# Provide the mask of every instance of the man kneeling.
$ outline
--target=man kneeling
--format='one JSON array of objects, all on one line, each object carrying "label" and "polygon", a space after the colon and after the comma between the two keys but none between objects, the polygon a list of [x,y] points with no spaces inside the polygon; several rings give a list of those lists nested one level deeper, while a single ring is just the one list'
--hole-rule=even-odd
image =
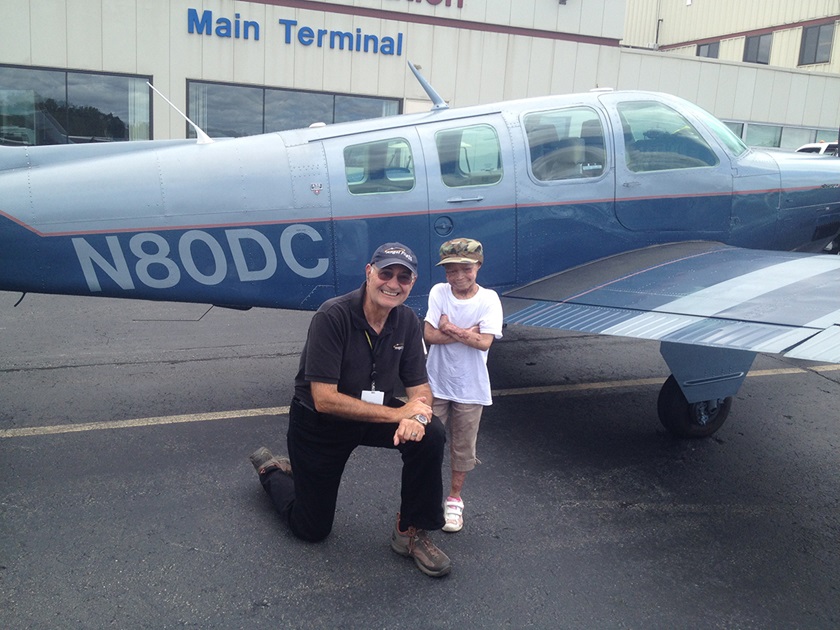
[{"label": "man kneeling", "polygon": [[[277,510],[287,517],[291,531],[299,538],[312,542],[325,539],[333,526],[338,490],[346,462],[354,449],[359,445],[399,449],[403,459],[401,503],[390,545],[396,553],[412,558],[420,571],[436,578],[450,573],[451,561],[430,539],[427,531],[441,529],[444,524],[442,500],[442,469],[445,429],[430,407],[432,396],[426,373],[420,320],[404,303],[417,279],[417,258],[409,248],[396,242],[379,246],[365,270],[365,282],[355,291],[326,301],[313,316],[295,380],[295,394],[290,408],[287,441],[289,458],[273,456],[264,446],[249,456]],[[398,379],[404,387],[409,401],[404,404],[393,396]]]}]

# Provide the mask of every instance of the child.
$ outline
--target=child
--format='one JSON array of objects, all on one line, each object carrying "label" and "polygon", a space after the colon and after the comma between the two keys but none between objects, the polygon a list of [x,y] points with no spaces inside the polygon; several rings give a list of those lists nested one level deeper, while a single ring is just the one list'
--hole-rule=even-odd
[{"label": "child", "polygon": [[489,377],[486,365],[489,349],[494,339],[502,337],[503,312],[497,292],[479,286],[475,279],[484,259],[482,245],[477,240],[458,238],[445,242],[440,249],[440,265],[444,266],[447,282],[434,285],[430,292],[424,330],[425,341],[429,346],[427,370],[434,400],[433,409],[435,415],[448,427],[450,435],[451,491],[445,502],[445,532],[456,532],[462,530],[464,505],[461,492],[467,473],[476,466],[476,441],[483,407],[492,404]]}]

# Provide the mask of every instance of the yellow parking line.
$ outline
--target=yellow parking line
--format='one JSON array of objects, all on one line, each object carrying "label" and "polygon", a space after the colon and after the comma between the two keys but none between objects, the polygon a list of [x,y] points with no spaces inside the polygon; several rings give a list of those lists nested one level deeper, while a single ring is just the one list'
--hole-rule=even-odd
[{"label": "yellow parking line", "polygon": [[132,419],[120,421],[108,421],[35,427],[4,430],[0,431],[0,438],[6,438],[56,434],[107,429],[119,429],[160,425],[210,421],[269,415],[283,415],[288,413],[289,407],[275,407],[270,408],[239,410],[234,410],[223,412],[166,416]]},{"label": "yellow parking line", "polygon": [[[0,430],[0,439],[9,438],[48,435],[111,429],[118,429],[222,420],[260,416],[285,415],[289,412],[288,406],[196,414],[173,415],[123,420],[57,425]],[[493,396],[500,397],[536,394],[593,391],[657,385],[663,383],[664,377],[651,378],[528,387],[493,390]],[[804,368],[794,367],[753,371],[748,374],[749,378],[797,374],[811,371],[820,373],[840,370],[840,365],[833,364]]]}]

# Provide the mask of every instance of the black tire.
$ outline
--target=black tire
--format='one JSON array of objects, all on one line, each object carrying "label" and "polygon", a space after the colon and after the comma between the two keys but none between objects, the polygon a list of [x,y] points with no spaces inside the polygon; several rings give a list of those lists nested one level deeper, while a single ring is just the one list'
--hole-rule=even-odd
[{"label": "black tire", "polygon": [[732,402],[732,396],[722,399],[692,403],[688,403],[674,376],[672,374],[664,383],[659,394],[657,408],[660,421],[665,428],[674,436],[680,438],[703,438],[711,436],[723,425],[729,414]]}]

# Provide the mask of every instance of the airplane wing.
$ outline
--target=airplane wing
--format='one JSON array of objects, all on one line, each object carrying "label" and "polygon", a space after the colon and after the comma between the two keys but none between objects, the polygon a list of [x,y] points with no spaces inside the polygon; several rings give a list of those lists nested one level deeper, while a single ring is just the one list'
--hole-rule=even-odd
[{"label": "airplane wing", "polygon": [[711,242],[696,241],[652,246],[595,261],[554,275],[505,293],[506,323],[621,336],[733,350],[774,353],[793,358],[840,363],[840,256],[742,249]]}]

